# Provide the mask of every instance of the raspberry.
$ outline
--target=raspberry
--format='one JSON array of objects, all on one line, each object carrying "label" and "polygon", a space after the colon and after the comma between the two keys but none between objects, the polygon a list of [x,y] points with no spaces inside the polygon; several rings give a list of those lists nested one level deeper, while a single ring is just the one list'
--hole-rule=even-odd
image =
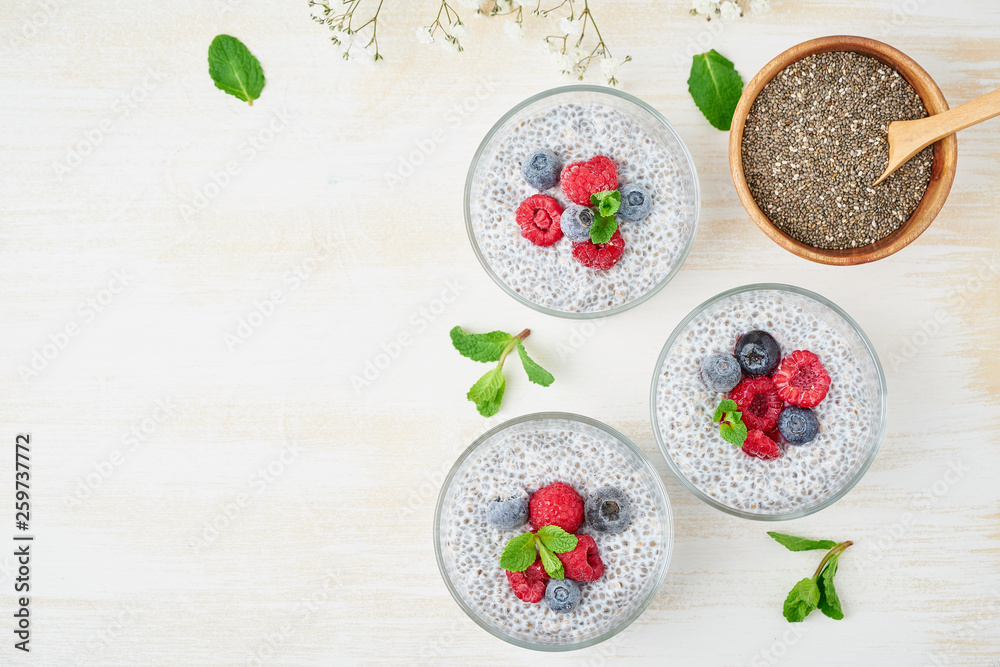
[{"label": "raspberry", "polygon": [[618,186],[617,168],[612,159],[599,155],[589,160],[572,163],[563,168],[561,175],[561,185],[563,193],[574,203],[584,206],[591,206],[591,195],[599,192],[616,190]]},{"label": "raspberry", "polygon": [[562,236],[560,221],[562,210],[557,201],[548,195],[536,194],[526,199],[518,208],[516,212],[516,220],[521,229],[522,236],[538,246],[549,246],[558,241]]},{"label": "raspberry", "polygon": [[749,456],[764,460],[769,460],[779,458],[782,454],[780,447],[772,440],[760,430],[755,429],[749,431],[746,439],[742,447],[743,452]]},{"label": "raspberry", "polygon": [[831,385],[830,377],[817,355],[810,351],[796,350],[782,360],[773,377],[773,381],[780,397],[793,405],[809,408],[815,407],[825,398]]},{"label": "raspberry", "polygon": [[742,414],[742,419],[748,429],[756,429],[766,432],[771,431],[776,428],[778,418],[784,406],[782,401],[770,378],[766,377],[748,378],[741,381],[729,394],[729,398],[736,402]]},{"label": "raspberry", "polygon": [[549,525],[555,525],[570,533],[574,533],[582,525],[584,518],[584,502],[578,493],[570,486],[561,482],[556,482],[540,489],[533,494],[529,502],[529,518],[532,526],[536,529]]},{"label": "raspberry", "polygon": [[546,587],[546,582],[550,577],[544,569],[539,555],[533,564],[523,572],[505,571],[508,581],[516,597],[523,601],[531,603],[538,603],[543,599]]},{"label": "raspberry", "polygon": [[589,582],[600,578],[604,572],[604,566],[593,537],[585,534],[577,535],[578,543],[576,548],[568,552],[556,554],[563,564],[566,578],[582,582]]},{"label": "raspberry", "polygon": [[624,251],[625,242],[617,230],[606,244],[595,244],[591,241],[574,245],[573,252],[573,257],[583,265],[593,269],[603,271],[611,269],[620,259]]}]

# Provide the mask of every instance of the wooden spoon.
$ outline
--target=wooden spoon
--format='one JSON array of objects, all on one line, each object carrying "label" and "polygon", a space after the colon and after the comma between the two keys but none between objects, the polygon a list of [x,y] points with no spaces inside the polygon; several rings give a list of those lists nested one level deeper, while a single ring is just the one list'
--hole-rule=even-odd
[{"label": "wooden spoon", "polygon": [[1000,115],[1000,88],[945,112],[915,120],[891,122],[888,127],[889,157],[887,166],[884,172],[872,185],[877,185],[921,150],[940,139],[970,126]]}]

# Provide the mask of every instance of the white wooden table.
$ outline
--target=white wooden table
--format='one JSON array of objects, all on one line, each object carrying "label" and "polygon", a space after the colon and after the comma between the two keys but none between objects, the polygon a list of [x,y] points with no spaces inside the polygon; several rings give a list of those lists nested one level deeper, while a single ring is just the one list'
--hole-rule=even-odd
[{"label": "white wooden table", "polygon": [[[1000,266],[1000,121],[968,129],[960,138],[959,171],[943,214],[915,245],[874,265],[845,269],[813,265],[779,250],[748,221],[727,176],[726,135],[705,123],[685,90],[691,53],[717,47],[748,78],[783,48],[823,34],[856,33],[886,40],[921,62],[954,105],[1000,85],[1000,6],[987,0],[870,2],[773,0],[772,14],[719,27],[688,16],[687,3],[593,0],[609,43],[635,59],[621,71],[623,88],[661,109],[688,143],[699,169],[703,196],[699,236],[683,271],[649,303],[595,326],[540,315],[512,301],[491,282],[470,251],[460,210],[465,171],[480,138],[503,112],[527,95],[564,82],[528,41],[514,44],[490,21],[472,22],[462,55],[416,44],[412,29],[437,7],[433,1],[389,2],[382,40],[389,66],[379,71],[343,64],[302,1],[7,2],[0,12],[0,365],[0,500],[0,618],[0,663],[49,665],[394,664],[495,664],[544,659],[546,664],[771,665],[1000,665],[1000,363],[998,357]],[[857,542],[842,560],[838,585],[847,617],[838,623],[816,614],[797,627],[785,623],[779,609],[787,589],[816,565],[812,555],[787,553],[764,534],[772,526],[725,516],[694,498],[670,475],[655,446],[646,404],[653,365],[668,332],[694,305],[725,288],[757,281],[789,282],[823,293],[856,317],[883,356],[890,392],[889,429],[877,460],[862,482],[832,509],[780,527],[787,532]],[[464,616],[439,579],[431,539],[432,510],[443,475],[462,449],[491,424],[542,408],[583,413],[623,431],[652,457],[666,482],[676,518],[676,547],[666,583],[645,615],[612,642],[572,654],[537,656],[493,639]],[[481,370],[451,350],[446,332],[457,323],[475,330],[532,328],[532,354],[558,378],[544,390],[511,373],[502,412],[486,421],[463,396]],[[31,654],[14,651],[13,463],[15,434],[32,436]],[[239,36],[262,61],[268,84],[252,108],[216,90],[207,76],[206,47],[221,32]],[[388,176],[430,139],[435,147],[411,175],[391,184]],[[621,355],[616,369],[587,361],[612,345]],[[377,360],[383,367],[360,389],[350,381]]]}]

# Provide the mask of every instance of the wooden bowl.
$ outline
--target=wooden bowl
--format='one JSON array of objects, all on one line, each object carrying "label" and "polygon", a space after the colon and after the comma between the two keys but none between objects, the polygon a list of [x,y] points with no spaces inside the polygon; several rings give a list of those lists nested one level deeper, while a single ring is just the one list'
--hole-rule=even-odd
[{"label": "wooden bowl", "polygon": [[767,64],[745,87],[734,114],[729,137],[729,162],[734,183],[741,202],[757,226],[775,242],[792,253],[815,262],[834,265],[851,265],[871,262],[891,255],[915,240],[932,222],[943,206],[953,183],[957,162],[957,140],[954,134],[934,143],[930,182],[919,204],[910,217],[900,228],[879,241],[862,247],[840,250],[829,250],[816,248],[793,238],[777,227],[759,208],[750,191],[744,173],[741,150],[745,125],[748,114],[759,93],[771,79],[789,65],[812,54],[839,51],[852,51],[873,57],[895,69],[913,86],[931,116],[949,109],[944,96],[929,74],[910,58],[896,49],[879,41],[857,36],[829,36],[801,43],[783,52]]}]

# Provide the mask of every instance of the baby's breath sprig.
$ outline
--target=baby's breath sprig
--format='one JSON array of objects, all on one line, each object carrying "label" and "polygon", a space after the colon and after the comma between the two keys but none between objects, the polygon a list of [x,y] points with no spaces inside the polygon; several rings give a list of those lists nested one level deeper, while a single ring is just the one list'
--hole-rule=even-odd
[{"label": "baby's breath sprig", "polygon": [[[616,75],[620,65],[631,61],[631,56],[626,56],[622,61],[617,61],[606,44],[587,0],[582,0],[583,7],[577,14],[577,6],[581,0],[563,0],[557,5],[548,9],[542,9],[541,0],[537,0],[536,8],[533,13],[538,16],[546,17],[560,10],[568,10],[568,15],[563,17],[559,23],[561,34],[546,36],[544,40],[547,46],[554,53],[556,62],[561,71],[569,75],[576,75],[580,81],[595,59],[600,60],[601,70],[610,85],[617,85],[618,81]],[[592,30],[593,34],[589,41],[588,30]]]},{"label": "baby's breath sprig", "polygon": [[356,18],[357,11],[366,0],[309,0],[309,6],[315,8],[312,18],[318,23],[328,26],[333,34],[331,40],[340,50],[344,59],[381,64],[385,60],[378,47],[378,19],[385,0],[379,0],[372,15],[362,23],[360,18]]},{"label": "baby's breath sprig", "polygon": [[441,0],[437,13],[433,21],[428,25],[417,26],[417,37],[420,42],[430,44],[440,37],[442,46],[449,50],[460,52],[464,50],[459,39],[465,36],[465,25],[462,21],[459,13],[455,7],[446,0]]}]

